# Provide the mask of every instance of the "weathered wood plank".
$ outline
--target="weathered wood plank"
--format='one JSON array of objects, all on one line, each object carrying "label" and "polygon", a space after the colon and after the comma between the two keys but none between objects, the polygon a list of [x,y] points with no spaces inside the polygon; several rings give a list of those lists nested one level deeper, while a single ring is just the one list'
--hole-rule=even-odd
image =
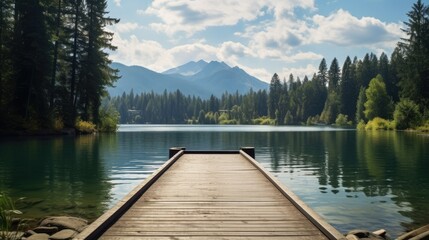
[{"label": "weathered wood plank", "polygon": [[[99,239],[108,240],[138,240],[142,239],[159,240],[195,240],[193,239],[201,240],[214,239],[214,237],[212,236],[148,236],[144,237],[140,236],[128,236],[122,235],[120,236],[104,236]],[[221,240],[260,240],[262,236],[217,236],[215,239]],[[272,240],[295,240],[298,238],[295,236],[263,236],[263,239]],[[322,236],[320,237],[310,236],[300,236],[299,239],[302,240],[313,240],[326,239]]]},{"label": "weathered wood plank", "polygon": [[308,230],[304,232],[298,231],[275,231],[277,232],[269,231],[256,231],[252,232],[246,231],[230,231],[232,232],[224,231],[203,232],[195,231],[196,232],[190,231],[176,231],[178,232],[170,231],[159,231],[147,232],[142,230],[134,231],[129,231],[122,229],[122,231],[118,232],[107,231],[103,236],[118,236],[122,235],[131,236],[176,236],[261,236],[259,237],[268,236],[295,236],[299,239],[299,236],[323,236],[319,230]]},{"label": "weathered wood plank", "polygon": [[236,239],[328,239],[284,194],[254,163],[241,154],[209,154],[193,153],[183,155],[178,159],[147,189],[128,211],[102,235],[100,239]]}]

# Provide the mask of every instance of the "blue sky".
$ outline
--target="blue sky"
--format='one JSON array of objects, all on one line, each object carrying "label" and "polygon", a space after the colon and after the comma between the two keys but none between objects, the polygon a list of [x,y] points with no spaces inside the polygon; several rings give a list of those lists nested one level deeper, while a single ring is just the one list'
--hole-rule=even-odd
[{"label": "blue sky", "polygon": [[[275,72],[281,77],[288,77],[291,73],[302,78],[306,75],[310,77],[316,71],[323,56],[329,65],[335,56],[338,60],[341,67],[346,56],[362,58],[367,53],[373,52],[379,56],[384,51],[389,57],[396,44],[404,35],[400,28],[404,28],[403,22],[408,20],[406,14],[417,0],[235,0],[108,0],[108,10],[111,17],[120,18],[120,23],[108,28],[115,33],[113,43],[119,48],[111,54],[111,60],[130,65],[140,65],[159,72],[192,61],[197,61],[201,59],[223,61],[232,66],[239,66],[249,73],[268,83]],[[422,1],[427,4],[427,0]]]}]

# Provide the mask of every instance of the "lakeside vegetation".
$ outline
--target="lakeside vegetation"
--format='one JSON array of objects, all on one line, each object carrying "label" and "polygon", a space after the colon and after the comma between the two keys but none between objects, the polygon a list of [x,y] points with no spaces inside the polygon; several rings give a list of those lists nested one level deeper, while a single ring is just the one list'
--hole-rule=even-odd
[{"label": "lakeside vegetation", "polygon": [[330,125],[348,126],[357,125],[358,129],[415,129],[423,131],[429,131],[429,7],[418,0],[407,14],[409,18],[403,30],[407,36],[399,41],[390,58],[384,53],[378,56],[373,53],[366,54],[362,59],[347,57],[341,68],[335,57],[329,65],[325,59],[321,60],[318,72],[300,79],[292,74],[282,80],[274,73],[268,91],[251,91],[246,94],[225,93],[220,97],[212,96],[208,99],[184,95],[179,91],[158,93],[124,93],[121,97],[108,98],[105,88],[112,85],[118,78],[116,70],[112,69],[106,49],[115,50],[111,42],[113,35],[104,28],[120,21],[106,16],[106,0],[72,1],[68,0],[42,1],[20,1],[4,0],[1,5],[0,70],[0,110],[3,114],[0,118],[0,132],[36,132],[41,130],[58,131],[65,128],[72,128],[82,133],[101,131],[115,131],[118,123],[211,124]]},{"label": "lakeside vegetation", "polygon": [[181,123],[196,124],[259,124],[282,125],[312,125],[316,124],[346,126],[356,125],[358,129],[372,130],[385,129],[414,129],[429,132],[429,8],[419,0],[408,13],[409,19],[404,30],[408,38],[401,39],[390,58],[383,52],[379,57],[373,53],[366,54],[363,59],[346,57],[341,69],[336,57],[331,62],[329,68],[325,59],[320,62],[319,69],[310,79],[306,76],[302,80],[291,74],[288,79],[281,80],[277,74],[273,75],[268,91],[251,91],[247,94],[225,93],[220,97],[212,96],[208,99],[182,95],[180,91],[158,94],[152,92],[136,94],[132,91],[119,97],[115,97],[109,100],[120,113],[120,123],[130,123],[141,124],[148,123],[171,124]]},{"label": "lakeside vegetation", "polygon": [[[106,49],[116,49],[111,43],[113,34],[105,30],[106,25],[116,24],[119,20],[106,16],[107,0],[101,0],[43,0],[37,1],[23,0],[19,1],[7,0],[2,0],[0,8],[0,110],[2,114],[0,118],[0,133],[12,134],[19,132],[27,133],[48,132],[54,132],[64,128],[75,128],[80,125],[79,121],[91,122],[96,125],[99,130],[104,130],[106,113],[100,112],[101,102],[102,97],[108,95],[104,88],[113,84],[118,78],[114,69],[110,68],[110,61]],[[108,118],[114,118],[114,114],[109,114]]]}]

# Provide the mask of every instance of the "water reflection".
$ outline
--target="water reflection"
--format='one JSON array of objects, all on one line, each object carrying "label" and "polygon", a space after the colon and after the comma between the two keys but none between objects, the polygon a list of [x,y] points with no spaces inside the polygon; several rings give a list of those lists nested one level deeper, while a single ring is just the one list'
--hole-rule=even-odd
[{"label": "water reflection", "polygon": [[287,185],[310,205],[341,230],[347,231],[353,228],[360,228],[376,230],[372,228],[387,228],[394,237],[406,229],[429,223],[427,215],[429,208],[427,203],[429,184],[429,179],[426,173],[429,166],[429,157],[427,148],[429,139],[412,133],[378,132],[346,132],[298,133],[274,133],[269,136],[271,148],[269,152],[270,166],[273,172]]},{"label": "water reflection", "polygon": [[198,127],[178,126],[137,126],[136,132],[128,125],[126,131],[115,134],[102,134],[95,136],[0,140],[0,191],[5,191],[16,197],[24,196],[28,198],[25,213],[32,216],[43,216],[51,214],[65,214],[76,215],[91,219],[95,218],[122,198],[138,184],[167,160],[168,148],[174,146],[184,146],[192,150],[235,150],[243,146],[255,146],[257,160],[314,209],[342,232],[357,228],[369,229],[386,228],[394,237],[409,227],[414,227],[429,223],[427,198],[429,198],[429,176],[426,172],[429,168],[429,137],[405,132],[359,132],[328,128],[286,128],[243,126],[238,128],[218,126]]},{"label": "water reflection", "polygon": [[83,136],[75,138],[68,137],[25,139],[16,139],[0,142],[0,152],[1,156],[0,165],[0,189],[15,197],[25,197],[24,201],[20,202],[18,206],[24,212],[26,217],[39,217],[48,215],[69,214],[80,216],[92,219],[104,212],[110,199],[110,191],[111,185],[106,181],[106,172],[100,158],[100,154],[107,145],[108,138],[99,138],[95,136]]}]

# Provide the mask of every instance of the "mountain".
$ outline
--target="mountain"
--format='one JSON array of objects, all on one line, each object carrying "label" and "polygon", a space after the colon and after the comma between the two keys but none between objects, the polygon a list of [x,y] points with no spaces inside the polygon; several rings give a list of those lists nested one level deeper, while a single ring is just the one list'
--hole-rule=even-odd
[{"label": "mountain", "polygon": [[195,85],[190,82],[181,80],[167,75],[156,72],[140,66],[128,66],[115,62],[110,66],[114,69],[118,69],[120,78],[114,85],[115,86],[107,89],[111,96],[117,96],[122,95],[123,92],[129,93],[133,89],[134,93],[148,92],[152,91],[156,93],[161,93],[165,90],[170,92],[179,89],[185,94],[204,96],[210,95],[210,92]]},{"label": "mountain", "polygon": [[170,69],[161,73],[169,75],[174,75],[178,74],[184,76],[189,76],[194,75],[199,72],[208,64],[206,61],[202,60],[198,61],[199,62],[192,61],[180,66]]},{"label": "mountain", "polygon": [[206,65],[203,69],[194,75],[189,77],[192,80],[200,80],[211,76],[221,71],[231,69],[228,65],[223,62],[212,61]]},{"label": "mountain", "polygon": [[247,93],[251,88],[255,91],[268,88],[268,84],[250,75],[243,70],[237,67],[232,68],[223,62],[212,61],[208,63],[203,60],[196,62],[190,62],[180,66],[168,70],[162,73],[159,73],[140,66],[127,66],[118,62],[112,63],[111,67],[119,70],[120,79],[116,82],[114,87],[107,89],[111,96],[119,96],[124,92],[128,93],[133,89],[134,93],[149,92],[162,93],[165,89],[169,92],[179,90],[186,95],[195,95],[203,98],[207,98],[211,95],[219,96],[226,91],[232,93],[237,91],[240,93]]}]

